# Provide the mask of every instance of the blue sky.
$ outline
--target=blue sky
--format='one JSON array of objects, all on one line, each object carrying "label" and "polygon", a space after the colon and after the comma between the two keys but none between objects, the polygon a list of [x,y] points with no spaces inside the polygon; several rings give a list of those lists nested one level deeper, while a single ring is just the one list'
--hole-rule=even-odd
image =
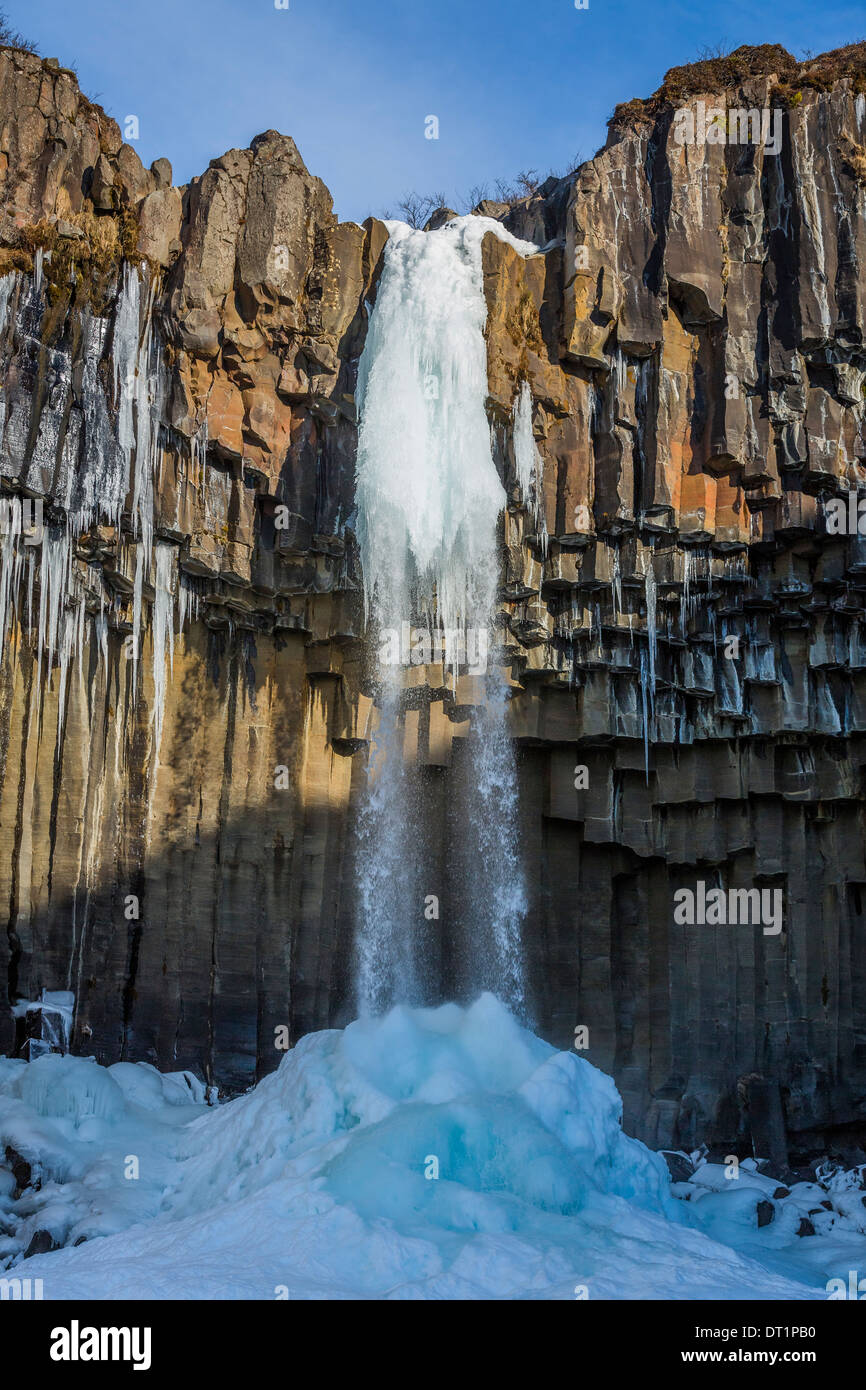
[{"label": "blue sky", "polygon": [[[42,0],[4,0],[8,19],[36,42],[43,54],[76,65],[83,89],[122,123],[131,113],[139,117],[138,151],[145,164],[162,155],[170,158],[178,184],[205,170],[210,159],[272,127],[294,137],[309,169],[327,182],[341,218],[357,220],[392,209],[406,191],[443,191],[453,204],[474,185],[510,177],[525,167],[545,172],[570,165],[576,152],[587,158],[605,141],[605,122],[617,101],[650,94],[670,66],[694,59],[703,45],[781,42],[799,58],[806,47],[818,53],[864,35],[861,5],[794,0],[767,8],[735,0],[703,5],[675,0],[590,0],[587,10],[577,10],[573,0],[289,0],[285,10],[270,0]],[[425,117],[439,118],[439,140],[425,139]]]}]

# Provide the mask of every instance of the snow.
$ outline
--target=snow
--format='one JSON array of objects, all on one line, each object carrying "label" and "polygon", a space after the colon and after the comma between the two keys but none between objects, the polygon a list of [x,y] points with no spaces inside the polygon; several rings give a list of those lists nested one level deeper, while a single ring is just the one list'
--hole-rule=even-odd
[{"label": "snow", "polygon": [[[827,1298],[826,1281],[862,1267],[866,1241],[840,1219],[831,1235],[797,1238],[798,1211],[750,1182],[715,1191],[717,1175],[700,1164],[696,1170],[709,1185],[681,1181],[693,1200],[676,1200],[664,1158],[622,1133],[620,1100],[613,1082],[575,1052],[560,1053],[526,1029],[491,995],[484,993],[470,1007],[394,1008],[388,1014],[304,1037],[255,1089],[219,1107],[205,1105],[203,1086],[187,1073],[164,1076],[142,1063],[99,1067],[91,1060],[50,1055],[29,1064],[0,1059],[0,1141],[35,1164],[42,1186],[13,1200],[10,1184],[0,1182],[0,1260],[21,1277],[42,1278],[45,1299],[154,1298],[501,1298]],[[49,1230],[67,1248],[20,1260],[36,1230]],[[758,1230],[753,1209],[759,1200],[773,1201],[778,1219]],[[838,1191],[857,1195],[847,1178]],[[136,1158],[139,1177],[127,1176]]]}]

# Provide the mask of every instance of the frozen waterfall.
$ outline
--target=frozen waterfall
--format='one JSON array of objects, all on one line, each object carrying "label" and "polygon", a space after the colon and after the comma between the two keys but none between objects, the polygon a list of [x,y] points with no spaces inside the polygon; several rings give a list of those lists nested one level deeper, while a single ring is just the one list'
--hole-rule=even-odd
[{"label": "frozen waterfall", "polygon": [[[359,373],[358,396],[361,415],[356,480],[358,522],[368,618],[381,646],[376,682],[379,723],[372,736],[368,784],[358,821],[358,990],[361,1006],[376,1013],[396,1001],[424,1002],[428,981],[424,902],[436,890],[434,869],[425,860],[425,792],[403,756],[404,687],[399,663],[385,659],[388,636],[414,624],[441,638],[445,667],[456,673],[467,653],[493,651],[499,577],[499,518],[507,498],[493,458],[485,405],[488,387],[481,240],[490,231],[527,256],[538,248],[515,239],[492,219],[466,216],[428,234],[393,222]],[[516,770],[504,723],[506,692],[498,671],[484,673],[467,748],[466,842],[461,848],[473,870],[467,892],[472,914],[471,940],[461,949],[466,989],[489,988],[519,1010],[523,1002],[520,934],[525,898],[518,851]]]}]

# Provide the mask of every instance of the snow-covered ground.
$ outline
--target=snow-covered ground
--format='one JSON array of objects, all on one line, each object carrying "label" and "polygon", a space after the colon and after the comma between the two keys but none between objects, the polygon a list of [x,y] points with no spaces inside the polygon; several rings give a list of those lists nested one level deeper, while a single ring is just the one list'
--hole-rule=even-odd
[{"label": "snow-covered ground", "polygon": [[[0,1169],[0,1259],[6,1275],[42,1279],[45,1299],[415,1298],[827,1299],[827,1280],[866,1267],[862,1196],[853,1190],[814,1236],[797,1236],[801,1215],[817,1206],[818,1189],[776,1201],[759,1174],[746,1168],[734,1183],[709,1164],[672,1190],[665,1160],[621,1132],[619,1098],[613,1082],[576,1053],[560,1053],[527,1031],[489,994],[470,1006],[420,1010],[399,1007],[382,1017],[307,1036],[285,1056],[278,1070],[244,1096],[217,1107],[207,1106],[201,1085],[186,1073],[163,1077],[145,1064],[101,1067],[91,1060],[51,1054],[28,1063],[0,1059],[0,1150],[15,1149],[18,1183],[8,1168]],[[21,1260],[36,1232],[47,1232],[66,1248]],[[758,1229],[757,1202],[770,1201],[774,1219]],[[15,1196],[25,1170],[30,1165],[32,1182]]]}]

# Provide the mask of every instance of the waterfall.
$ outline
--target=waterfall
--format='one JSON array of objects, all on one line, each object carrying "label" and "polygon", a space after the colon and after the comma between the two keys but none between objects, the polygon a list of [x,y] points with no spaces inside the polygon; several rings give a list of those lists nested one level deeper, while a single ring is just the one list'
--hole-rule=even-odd
[{"label": "waterfall", "polygon": [[[442,638],[443,660],[453,673],[490,649],[495,626],[500,564],[498,523],[507,498],[493,459],[485,405],[488,388],[481,244],[488,231],[507,241],[523,256],[537,249],[512,237],[494,220],[467,216],[429,234],[389,222],[389,241],[359,371],[358,398],[361,416],[356,481],[359,538],[368,621],[380,644],[376,679],[379,722],[372,739],[367,790],[358,815],[358,995],[362,1007],[376,1012],[396,1001],[419,1001],[426,991],[423,901],[434,890],[425,880],[423,794],[404,759],[404,686],[393,639],[414,622]],[[465,951],[470,988],[489,987],[517,1008],[523,996],[519,933],[525,907],[516,828],[517,788],[512,749],[504,727],[506,692],[499,674],[485,674],[472,721],[467,826],[474,863],[472,940]]]},{"label": "waterfall", "polygon": [[472,776],[468,810],[468,824],[475,837],[469,844],[469,861],[472,865],[471,901],[475,919],[472,948],[468,952],[472,988],[486,990],[501,997],[515,1012],[522,1013],[526,1005],[521,930],[527,907],[526,889],[521,865],[518,821],[519,792],[514,754],[506,728],[506,689],[503,681],[492,674],[486,683],[486,700],[475,709],[470,750]]}]

